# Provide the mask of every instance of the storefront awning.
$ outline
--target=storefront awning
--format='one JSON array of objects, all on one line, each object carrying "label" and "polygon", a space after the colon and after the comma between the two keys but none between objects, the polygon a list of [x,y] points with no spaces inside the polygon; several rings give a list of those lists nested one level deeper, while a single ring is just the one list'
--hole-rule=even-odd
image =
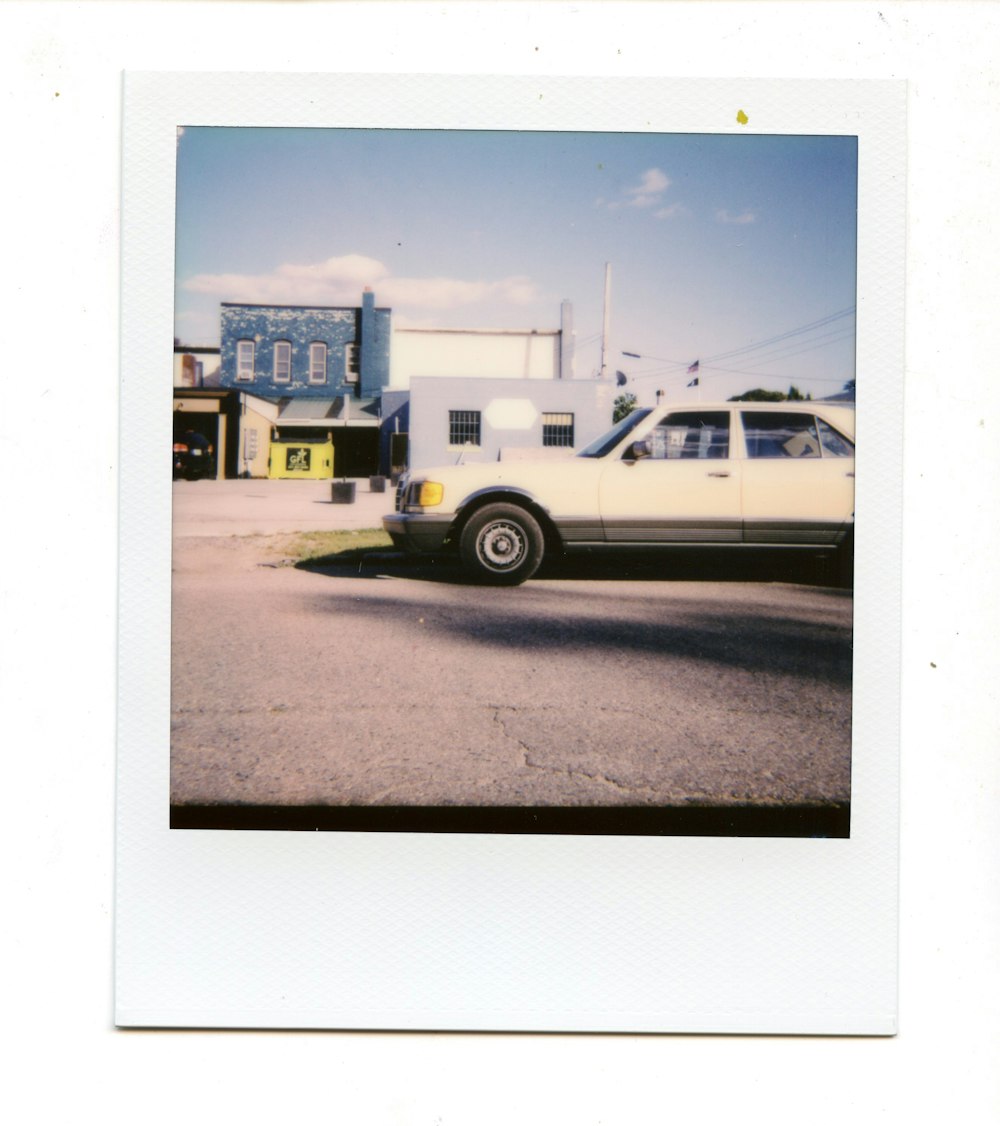
[{"label": "storefront awning", "polygon": [[349,396],[338,396],[331,399],[309,398],[288,398],[280,401],[279,413],[274,425],[280,428],[317,428],[326,426],[375,427],[379,425],[379,400],[373,398],[365,399],[356,399]]}]

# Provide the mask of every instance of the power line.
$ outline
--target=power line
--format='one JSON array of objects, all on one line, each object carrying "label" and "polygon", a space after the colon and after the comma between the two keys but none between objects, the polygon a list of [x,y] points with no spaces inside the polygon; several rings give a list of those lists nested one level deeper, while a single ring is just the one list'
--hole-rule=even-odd
[{"label": "power line", "polygon": [[[775,360],[782,360],[787,359],[834,344],[853,339],[853,331],[829,333],[802,347],[783,348],[750,361],[752,367],[770,363]],[[720,367],[711,362],[708,366],[718,370],[735,370]],[[753,374],[753,371],[741,371],[740,374]],[[704,360],[702,366],[706,366]]]},{"label": "power line", "polygon": [[[714,361],[739,357],[787,341],[835,322],[855,313],[857,307],[851,306],[803,325],[758,342],[728,351],[707,356],[699,359],[699,375],[707,368],[737,374],[755,375],[756,372],[718,367]],[[763,354],[759,359],[760,364],[779,359],[784,359],[851,338],[855,333],[835,330],[799,347],[799,342],[794,340],[792,350],[781,348]],[[669,365],[628,376],[633,380],[662,377],[674,374],[686,374],[691,361],[680,361],[628,352],[621,353],[632,358],[653,360]],[[801,382],[836,382],[835,379],[818,380],[802,378]],[[769,376],[761,372],[759,378],[783,379],[787,376]]]},{"label": "power line", "polygon": [[717,360],[733,358],[768,346],[827,325],[846,316],[854,314],[856,310],[856,306],[851,306],[810,323],[758,342],[725,352],[705,357],[702,363],[711,363]]}]

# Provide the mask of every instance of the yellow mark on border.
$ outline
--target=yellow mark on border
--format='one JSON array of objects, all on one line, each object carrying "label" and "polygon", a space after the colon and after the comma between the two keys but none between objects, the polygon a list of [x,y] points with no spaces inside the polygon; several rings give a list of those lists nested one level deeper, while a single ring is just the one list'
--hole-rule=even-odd
[{"label": "yellow mark on border", "polygon": [[742,125],[746,125],[749,119],[745,112],[741,108],[737,114],[737,119],[738,123]]}]

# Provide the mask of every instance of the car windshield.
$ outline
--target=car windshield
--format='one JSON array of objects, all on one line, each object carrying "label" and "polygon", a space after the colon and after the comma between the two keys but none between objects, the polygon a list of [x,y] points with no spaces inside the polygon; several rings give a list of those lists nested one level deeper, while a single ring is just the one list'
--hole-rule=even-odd
[{"label": "car windshield", "polygon": [[576,456],[580,457],[595,458],[602,457],[616,447],[624,436],[629,433],[644,419],[651,413],[651,408],[642,408],[634,411],[621,420],[610,430],[579,451]]}]

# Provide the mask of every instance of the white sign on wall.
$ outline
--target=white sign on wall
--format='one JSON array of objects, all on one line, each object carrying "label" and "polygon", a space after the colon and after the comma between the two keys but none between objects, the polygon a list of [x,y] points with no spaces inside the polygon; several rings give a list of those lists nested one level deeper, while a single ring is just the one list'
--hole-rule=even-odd
[{"label": "white sign on wall", "polygon": [[485,418],[490,427],[497,430],[530,430],[535,424],[538,418],[538,411],[530,399],[504,399],[492,399],[484,411]]}]

